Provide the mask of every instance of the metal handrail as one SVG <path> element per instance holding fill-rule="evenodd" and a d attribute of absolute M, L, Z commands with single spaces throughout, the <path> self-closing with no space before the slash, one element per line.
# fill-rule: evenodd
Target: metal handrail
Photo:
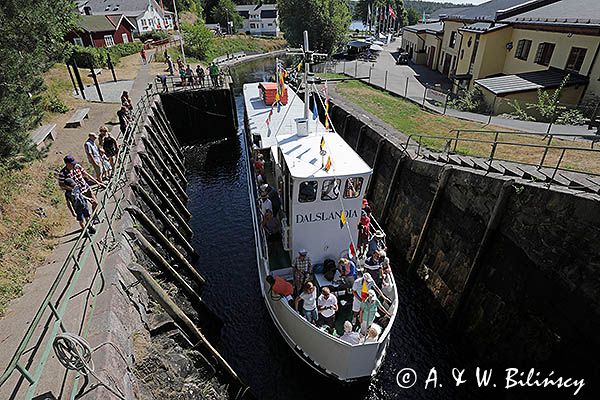
<path fill-rule="evenodd" d="M 0 377 L 0 387 L 17 371 L 30 383 L 25 398 L 30 400 L 34 395 L 52 348 L 52 344 L 60 328 L 64 333 L 65 329 L 62 321 L 67 310 L 71 295 L 77 283 L 80 273 L 86 264 L 90 255 L 93 255 L 94 266 L 100 274 L 96 273 L 87 289 L 93 300 L 89 313 L 85 311 L 82 317 L 82 322 L 93 313 L 93 306 L 97 294 L 92 291 L 97 281 L 98 276 L 102 277 L 102 270 L 101 266 L 110 247 L 116 240 L 113 225 L 115 217 L 119 218 L 123 211 L 121 204 L 125 199 L 124 184 L 127 178 L 126 174 L 131 158 L 131 151 L 134 140 L 135 130 L 141 130 L 141 121 L 145 116 L 151 103 L 151 99 L 159 93 L 155 90 L 151 91 L 151 85 L 146 92 L 136 104 L 133 114 L 133 122 L 129 124 L 124 134 L 117 137 L 123 137 L 121 149 L 118 155 L 114 174 L 96 208 L 92 213 L 86 225 L 72 247 L 51 286 L 38 309 L 5 370 Z M 31 352 L 29 359 L 24 363 L 20 362 L 23 356 L 28 350 L 32 337 L 40 327 L 40 321 L 48 309 L 54 321 L 52 328 L 42 334 L 42 337 L 35 339 L 39 342 L 35 347 L 36 351 Z M 102 239 L 98 240 L 99 230 L 91 236 L 87 231 L 95 218 L 99 218 L 102 213 L 106 220 L 107 229 Z M 67 277 L 70 281 L 59 300 L 53 301 L 59 287 L 65 280 L 65 276 L 70 272 Z M 27 363 L 32 361 L 46 341 L 41 357 L 34 365 L 26 367 Z M 107 206 L 111 199 L 114 203 L 114 209 L 110 213 Z M 20 387 L 22 380 L 20 379 L 16 387 Z M 81 323 L 80 332 L 84 329 Z M 118 191 L 122 195 L 117 197 Z"/>
<path fill-rule="evenodd" d="M 580 134 L 546 133 L 519 131 L 488 130 L 466 129 L 451 129 L 448 133 L 455 133 L 460 134 L 461 132 L 466 133 L 498 134 L 517 135 L 521 135 L 540 136 L 545 137 L 552 136 L 560 138 L 566 137 L 569 138 L 575 138 L 592 139 L 592 141 L 597 141 L 600 139 L 599 135 L 593 134 Z"/>
<path fill-rule="evenodd" d="M 402 150 L 407 153 L 411 141 L 418 137 L 416 156 L 420 155 L 423 139 L 428 139 L 445 140 L 446 144 L 443 153 L 454 153 L 455 151 L 457 142 L 480 143 L 492 145 L 490 151 L 488 158 L 488 166 L 491 166 L 493 161 L 502 161 L 534 166 L 538 169 L 545 168 L 552 168 L 555 169 L 551 178 L 553 180 L 558 170 L 572 172 L 576 172 L 600 177 L 600 173 L 591 172 L 582 170 L 561 168 L 561 164 L 567 151 L 577 151 L 590 152 L 600 154 L 600 149 L 578 147 L 545 145 L 537 144 L 498 141 L 496 134 L 494 140 L 475 139 L 471 139 L 455 137 L 446 137 L 429 135 L 411 134 L 407 139 Z M 534 148 L 543 149 L 544 151 L 540 162 L 536 164 L 506 159 L 495 157 L 498 145 Z M 544 165 L 547 154 L 549 150 L 557 150 L 561 152 L 559 159 L 556 165 L 551 167 Z M 449 150 L 452 146 L 454 150 Z"/>

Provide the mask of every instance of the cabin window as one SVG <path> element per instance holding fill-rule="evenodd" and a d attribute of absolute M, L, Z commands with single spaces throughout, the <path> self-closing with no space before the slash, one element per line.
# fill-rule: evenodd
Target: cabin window
<path fill-rule="evenodd" d="M 318 184 L 317 181 L 305 181 L 300 183 L 298 201 L 301 203 L 311 202 L 316 201 Z"/>
<path fill-rule="evenodd" d="M 347 178 L 344 193 L 344 198 L 355 198 L 360 195 L 363 183 L 363 177 L 355 177 L 351 178 Z"/>
<path fill-rule="evenodd" d="M 106 47 L 110 47 L 114 45 L 115 44 L 114 41 L 113 37 L 110 35 L 105 35 L 104 38 L 104 40 Z"/>
<path fill-rule="evenodd" d="M 336 200 L 339 196 L 340 189 L 341 183 L 340 179 L 330 179 L 323 181 L 321 195 L 321 200 L 323 201 Z"/>
<path fill-rule="evenodd" d="M 74 37 L 73 40 L 74 44 L 79 46 L 83 46 L 83 40 L 79 37 Z"/>
<path fill-rule="evenodd" d="M 541 65 L 548 66 L 551 60 L 555 45 L 554 43 L 548 43 L 544 42 L 539 44 L 537 52 L 535 58 L 535 63 Z"/>
<path fill-rule="evenodd" d="M 523 39 L 518 41 L 517 48 L 515 54 L 515 58 L 526 61 L 531 47 L 532 41 L 527 39 Z"/>

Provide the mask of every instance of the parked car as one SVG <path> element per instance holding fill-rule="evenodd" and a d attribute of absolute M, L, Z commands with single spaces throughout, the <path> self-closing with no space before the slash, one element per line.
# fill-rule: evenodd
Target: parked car
<path fill-rule="evenodd" d="M 408 64 L 409 58 L 409 54 L 406 52 L 400 52 L 398 55 L 396 60 L 396 64 L 400 65 L 401 64 Z"/>

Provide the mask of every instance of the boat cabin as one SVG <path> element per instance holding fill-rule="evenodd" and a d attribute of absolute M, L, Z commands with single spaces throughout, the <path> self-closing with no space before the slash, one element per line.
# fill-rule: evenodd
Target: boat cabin
<path fill-rule="evenodd" d="M 276 172 L 278 179 L 283 183 L 282 198 L 287 226 L 284 236 L 284 248 L 290 251 L 290 257 L 294 259 L 300 249 L 307 249 L 313 263 L 321 263 L 328 258 L 336 260 L 343 256 L 347 256 L 351 240 L 356 246 L 358 234 L 358 224 L 361 214 L 362 200 L 369 182 L 372 170 L 338 134 L 331 132 L 324 134 L 301 136 L 297 134 L 278 137 Z M 342 225 L 341 220 L 342 209 L 346 218 L 346 225 Z M 324 167 L 330 159 L 332 164 L 327 172 Z M 321 140 L 325 142 L 321 152 Z"/>

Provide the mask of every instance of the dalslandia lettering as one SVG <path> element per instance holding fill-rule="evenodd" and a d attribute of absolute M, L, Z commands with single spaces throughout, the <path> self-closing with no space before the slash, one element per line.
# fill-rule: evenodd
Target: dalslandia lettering
<path fill-rule="evenodd" d="M 296 214 L 295 219 L 295 223 L 298 224 L 306 223 L 323 222 L 334 220 L 339 220 L 341 217 L 341 211 L 336 211 L 334 212 L 322 212 L 303 214 Z M 354 218 L 358 218 L 358 210 L 345 210 L 346 217 L 347 219 Z"/>

